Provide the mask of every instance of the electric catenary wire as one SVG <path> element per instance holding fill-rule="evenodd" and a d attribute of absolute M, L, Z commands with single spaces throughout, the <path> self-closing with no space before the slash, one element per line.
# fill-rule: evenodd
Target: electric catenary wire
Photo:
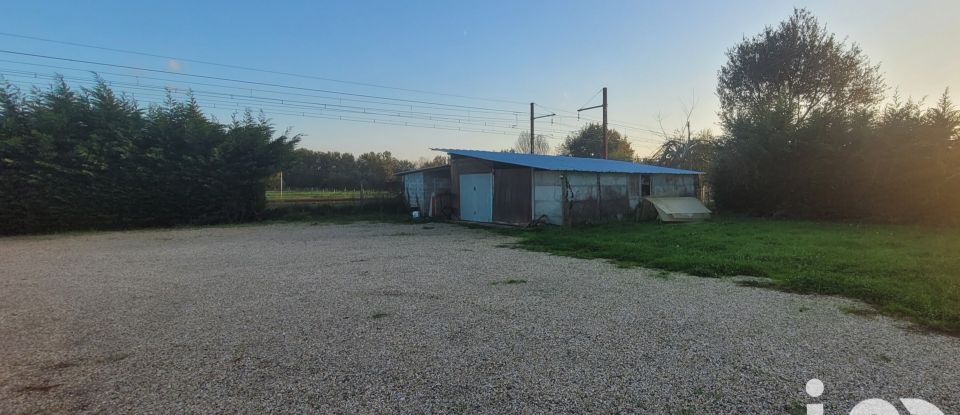
<path fill-rule="evenodd" d="M 496 102 L 522 105 L 524 102 L 503 99 L 479 97 L 406 88 L 389 86 L 370 83 L 353 81 L 280 71 L 207 61 L 124 49 L 100 46 L 76 42 L 59 40 L 39 37 L 5 32 L 0 32 L 0 36 L 10 37 L 57 44 L 128 54 L 187 62 L 233 69 L 311 79 L 353 85 L 433 95 L 492 102 Z"/>
<path fill-rule="evenodd" d="M 366 102 L 381 105 L 399 105 L 422 108 L 440 111 L 457 111 L 490 112 L 512 115 L 514 119 L 490 117 L 482 117 L 472 114 L 430 114 L 414 111 L 393 112 L 389 114 L 378 112 L 387 109 L 352 106 L 360 111 L 347 110 L 350 106 L 337 105 L 270 97 L 253 96 L 253 91 L 275 94 L 298 94 L 291 91 L 277 91 L 231 85 L 213 84 L 125 74 L 114 75 L 135 78 L 139 82 L 139 78 L 188 84 L 201 84 L 219 88 L 231 88 L 250 92 L 250 97 L 240 97 L 240 94 L 228 94 L 216 92 L 191 90 L 198 94 L 209 94 L 225 96 L 235 100 L 274 101 L 273 113 L 276 113 L 276 102 L 288 106 L 284 109 L 300 110 L 294 104 L 316 105 L 325 106 L 324 110 L 373 115 L 426 119 L 431 121 L 490 126 L 491 122 L 478 120 L 486 118 L 490 121 L 512 122 L 507 128 L 518 130 L 520 111 L 499 108 L 481 107 L 353 93 L 246 80 L 223 77 L 191 74 L 132 66 L 30 53 L 5 50 L 0 50 L 0 53 L 85 64 L 119 68 L 178 76 L 277 88 L 323 93 L 336 96 L 313 96 L 323 99 L 351 100 L 358 101 L 357 97 L 366 98 Z M 618 123 L 611 124 L 657 135 L 662 135 L 659 131 Z M 562 126 L 572 128 L 568 132 L 573 133 L 578 127 L 551 121 L 551 126 Z M 56 66 L 18 61 L 6 61 L 19 64 L 52 67 Z M 657 143 L 662 141 L 647 138 L 630 140 Z M 89 71 L 85 69 L 59 66 L 64 70 Z M 553 129 L 549 131 L 554 139 L 553 134 L 564 134 L 564 131 Z M 245 102 L 245 105 L 257 105 L 265 107 L 262 102 Z M 126 84 L 128 88 L 143 87 Z M 155 84 L 147 87 L 161 88 Z M 342 117 L 331 117 L 328 119 L 342 119 Z M 342 108 L 331 110 L 330 106 Z M 300 115 L 307 115 L 301 110 Z"/>

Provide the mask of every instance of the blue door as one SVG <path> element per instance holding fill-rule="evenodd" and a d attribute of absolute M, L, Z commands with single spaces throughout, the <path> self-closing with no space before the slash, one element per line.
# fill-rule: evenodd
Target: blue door
<path fill-rule="evenodd" d="M 462 174 L 459 176 L 460 182 L 460 216 L 462 220 L 480 222 L 492 222 L 493 190 L 493 177 L 491 173 L 484 173 L 482 174 Z"/>

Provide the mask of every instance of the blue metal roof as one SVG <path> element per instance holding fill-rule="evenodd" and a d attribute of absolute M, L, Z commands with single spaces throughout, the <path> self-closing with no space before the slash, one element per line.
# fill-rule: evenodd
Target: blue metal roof
<path fill-rule="evenodd" d="M 562 156 L 543 155 L 520 153 L 498 152 L 474 150 L 442 149 L 435 148 L 430 150 L 445 152 L 449 154 L 480 159 L 502 163 L 528 167 L 545 170 L 587 172 L 614 173 L 669 174 L 701 174 L 701 172 L 650 165 L 624 161 L 590 158 Z"/>

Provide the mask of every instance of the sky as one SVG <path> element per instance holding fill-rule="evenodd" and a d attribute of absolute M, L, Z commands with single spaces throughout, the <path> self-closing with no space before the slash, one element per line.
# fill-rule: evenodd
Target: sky
<path fill-rule="evenodd" d="M 578 120 L 576 109 L 599 104 L 598 90 L 608 87 L 611 126 L 627 135 L 640 155 L 650 154 L 663 139 L 656 132 L 681 127 L 686 108 L 692 108 L 691 127 L 719 132 L 716 75 L 730 46 L 789 17 L 794 7 L 808 8 L 833 33 L 858 44 L 881 69 L 891 93 L 933 101 L 947 87 L 960 88 L 960 23 L 960 1 L 659 1 L 441 1 L 243 2 L 185 1 L 11 2 L 4 5 L 0 50 L 55 57 L 62 60 L 0 53 L 0 74 L 21 85 L 36 85 L 55 72 L 76 80 L 91 79 L 90 71 L 111 72 L 103 78 L 129 85 L 154 85 L 211 92 L 196 99 L 210 113 L 225 121 L 242 105 L 233 95 L 255 97 L 241 106 L 265 113 L 279 129 L 303 134 L 301 147 L 355 153 L 386 150 L 406 160 L 435 156 L 430 147 L 497 150 L 509 148 L 529 124 L 529 102 L 537 102 L 537 115 L 559 114 L 536 120 L 537 132 L 547 132 L 555 147 L 569 131 L 601 116 L 599 110 L 584 111 Z M 27 39 L 10 34 L 144 53 L 149 56 Z M 364 123 L 319 117 L 341 118 L 345 111 L 318 110 L 319 103 L 337 104 Z M 196 61 L 269 70 L 273 73 L 206 64 Z M 132 94 L 140 101 L 147 101 L 150 93 L 142 88 Z M 108 67 L 78 61 L 123 65 Z"/>

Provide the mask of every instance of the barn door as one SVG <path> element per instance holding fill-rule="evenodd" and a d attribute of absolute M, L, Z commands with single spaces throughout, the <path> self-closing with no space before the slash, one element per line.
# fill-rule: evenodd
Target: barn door
<path fill-rule="evenodd" d="M 480 222 L 492 222 L 493 190 L 493 178 L 491 173 L 484 173 L 482 174 L 462 174 L 459 176 L 460 186 L 460 216 L 462 220 Z"/>

